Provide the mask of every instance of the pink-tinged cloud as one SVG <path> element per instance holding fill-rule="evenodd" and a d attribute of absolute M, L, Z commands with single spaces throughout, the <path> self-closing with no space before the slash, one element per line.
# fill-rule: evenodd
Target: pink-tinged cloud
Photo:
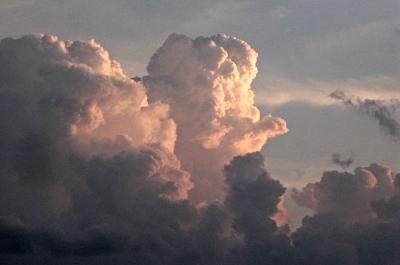
<path fill-rule="evenodd" d="M 147 89 L 150 102 L 161 102 L 170 105 L 170 113 L 177 125 L 177 132 L 176 153 L 184 168 L 191 172 L 196 185 L 199 189 L 194 188 L 193 195 L 194 200 L 202 200 L 223 197 L 223 178 L 221 172 L 223 165 L 235 156 L 252 152 L 259 151 L 269 138 L 284 134 L 288 131 L 285 121 L 280 118 L 269 116 L 261 117 L 260 112 L 254 104 L 254 94 L 251 88 L 251 84 L 257 73 L 257 53 L 245 42 L 239 39 L 221 34 L 209 37 L 201 37 L 194 39 L 178 34 L 172 34 L 152 57 L 148 66 L 148 74 L 144 79 L 144 83 Z M 201 191 L 208 188 L 207 194 Z"/>
<path fill-rule="evenodd" d="M 329 171 L 324 173 L 320 181 L 307 184 L 301 191 L 294 189 L 292 197 L 298 205 L 312 209 L 317 214 L 333 214 L 346 222 L 367 221 L 374 217 L 375 213 L 371 206 L 371 202 L 389 198 L 395 193 L 396 189 L 394 181 L 394 176 L 391 169 L 378 164 L 372 164 L 368 167 L 360 167 L 356 168 L 353 174 L 347 172 Z"/>

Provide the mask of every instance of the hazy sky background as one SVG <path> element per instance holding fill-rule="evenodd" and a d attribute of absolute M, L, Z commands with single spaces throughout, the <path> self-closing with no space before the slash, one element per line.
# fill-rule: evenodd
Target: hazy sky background
<path fill-rule="evenodd" d="M 372 162 L 377 162 L 399 170 L 400 144 L 384 135 L 375 121 L 336 104 L 328 96 L 333 90 L 342 89 L 351 94 L 363 97 L 386 98 L 400 97 L 400 0 L 307 0 L 253 1 L 223 0 L 219 1 L 173 0 L 156 1 L 148 0 L 0 0 L 0 37 L 16 37 L 28 33 L 45 33 L 58 35 L 62 39 L 95 39 L 109 50 L 112 57 L 122 63 L 126 72 L 132 76 L 147 74 L 145 69 L 150 57 L 171 32 L 183 33 L 192 37 L 222 33 L 238 37 L 250 43 L 259 54 L 259 74 L 254 86 L 257 104 L 263 112 L 281 116 L 287 120 L 290 131 L 287 135 L 271 140 L 265 148 L 268 169 L 287 186 L 301 185 L 312 180 L 319 179 L 322 171 L 329 169 L 339 169 L 330 163 L 331 153 L 354 153 L 356 166 L 365 166 Z"/>

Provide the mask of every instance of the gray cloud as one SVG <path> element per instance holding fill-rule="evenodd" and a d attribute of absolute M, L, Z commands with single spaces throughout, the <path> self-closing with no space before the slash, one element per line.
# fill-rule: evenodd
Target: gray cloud
<path fill-rule="evenodd" d="M 334 153 L 336 154 L 332 154 L 332 160 L 331 158 L 332 163 L 341 167 L 344 169 L 348 168 L 349 167 L 353 164 L 354 160 L 353 155 L 350 156 L 346 158 L 343 157 L 343 154 Z"/>
<path fill-rule="evenodd" d="M 369 99 L 364 99 L 349 97 L 342 91 L 336 91 L 332 93 L 329 96 L 340 101 L 345 105 L 352 107 L 356 111 L 364 114 L 378 121 L 379 125 L 385 133 L 397 141 L 400 140 L 400 124 L 395 118 L 395 113 L 400 104 L 398 100 L 394 99 L 388 102 L 383 101 L 379 100 Z"/>

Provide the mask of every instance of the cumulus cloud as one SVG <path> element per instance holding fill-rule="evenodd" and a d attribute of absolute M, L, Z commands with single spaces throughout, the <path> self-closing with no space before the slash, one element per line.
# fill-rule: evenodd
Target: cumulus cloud
<path fill-rule="evenodd" d="M 93 40 L 86 42 L 77 41 L 73 42 L 59 40 L 54 36 L 31 35 L 16 39 L 3 39 L 0 44 L 0 60 L 4 67 L 0 70 L 1 86 L 1 99 L 2 121 L 6 122 L 4 134 L 10 137 L 19 137 L 28 130 L 35 133 L 50 135 L 54 137 L 86 134 L 93 133 L 102 137 L 113 137 L 119 134 L 125 134 L 134 139 L 137 146 L 150 143 L 160 143 L 164 148 L 172 149 L 175 141 L 174 123 L 168 116 L 168 106 L 156 103 L 148 105 L 145 90 L 142 85 L 133 81 L 126 77 L 118 63 L 110 59 L 108 52 Z M 119 127 L 113 131 L 114 121 L 122 119 L 130 120 Z"/>
<path fill-rule="evenodd" d="M 355 180 L 356 175 L 349 175 L 345 178 L 345 172 L 340 177 L 335 173 L 331 173 L 322 177 L 331 178 L 331 191 L 324 190 L 331 195 L 336 186 L 336 196 L 343 196 L 345 201 L 353 207 L 353 212 L 361 214 L 363 218 L 352 217 L 350 222 L 348 211 L 344 211 L 340 208 L 330 207 L 326 204 L 326 196 L 315 196 L 316 204 L 325 207 L 325 211 L 321 210 L 317 211 L 314 216 L 304 218 L 302 227 L 292 234 L 293 246 L 301 255 L 298 264 L 338 264 L 361 265 L 371 264 L 375 265 L 382 264 L 397 264 L 400 258 L 399 254 L 399 217 L 398 213 L 400 196 L 398 182 L 400 175 L 396 175 L 395 181 L 390 181 L 390 196 L 385 188 L 374 188 L 375 192 L 374 200 L 370 200 L 370 196 L 359 197 L 360 192 L 355 191 L 356 195 L 348 196 L 338 189 L 345 190 L 349 183 L 349 179 Z M 366 173 L 367 168 L 360 168 L 359 176 L 373 173 L 378 181 L 367 181 L 378 187 L 381 178 L 386 179 L 386 185 L 381 184 L 381 187 L 388 185 L 387 180 L 392 180 L 393 175 L 389 169 L 375 164 L 370 166 Z M 369 210 L 363 213 L 355 207 L 364 207 L 369 200 Z M 364 206 L 354 204 L 354 199 L 363 202 Z M 315 185 L 322 185 L 325 179 Z M 365 180 L 363 185 L 360 181 L 358 186 L 365 186 Z M 336 204 L 340 199 L 329 199 L 328 201 L 336 200 Z M 344 184 L 339 186 L 333 182 Z"/>
<path fill-rule="evenodd" d="M 400 104 L 397 99 L 393 99 L 387 102 L 380 100 L 368 99 L 364 99 L 349 97 L 341 90 L 338 90 L 331 93 L 330 97 L 340 101 L 345 105 L 352 107 L 356 111 L 364 114 L 378 121 L 379 125 L 384 132 L 395 140 L 397 141 L 400 140 L 400 123 L 395 119 L 395 115 L 396 111 Z"/>
<path fill-rule="evenodd" d="M 292 198 L 300 205 L 312 209 L 317 214 L 330 214 L 339 216 L 344 221 L 348 222 L 365 221 L 371 219 L 375 214 L 371 206 L 371 202 L 376 200 L 388 198 L 395 193 L 394 176 L 390 169 L 378 164 L 372 164 L 368 167 L 360 167 L 355 169 L 354 174 L 346 172 L 330 171 L 325 172 L 319 182 L 307 184 L 301 191 L 293 189 Z"/>
<path fill-rule="evenodd" d="M 167 227 L 181 220 L 183 224 L 191 212 L 187 202 L 183 202 L 192 186 L 189 174 L 180 168 L 180 163 L 173 153 L 175 138 L 175 123 L 169 118 L 167 105 L 159 103 L 148 104 L 144 86 L 126 77 L 118 63 L 111 60 L 107 52 L 94 41 L 61 41 L 53 36 L 33 35 L 15 39 L 5 39 L 0 42 L 0 62 L 3 66 L 0 71 L 0 117 L 2 125 L 0 145 L 2 150 L 0 158 L 0 188 L 1 242 L 1 262 L 43 264 L 64 262 L 75 263 L 67 258 L 116 254 L 129 247 L 134 248 L 143 237 L 155 241 L 159 232 L 152 231 L 152 226 L 162 224 Z M 136 257 L 148 256 L 148 246 L 136 251 Z M 97 263 L 100 259 L 88 261 L 84 259 L 81 264 Z M 119 127 L 114 127 L 116 121 L 124 121 Z M 147 230 L 139 228 L 146 223 Z"/>
<path fill-rule="evenodd" d="M 286 122 L 280 118 L 269 116 L 261 117 L 260 112 L 254 104 L 254 94 L 251 88 L 251 84 L 257 73 L 256 61 L 257 53 L 244 41 L 221 34 L 206 38 L 202 37 L 192 39 L 184 35 L 172 34 L 152 57 L 147 68 L 149 74 L 144 77 L 144 83 L 147 89 L 150 102 L 160 101 L 169 104 L 171 116 L 177 124 L 177 132 L 176 154 L 181 161 L 185 169 L 191 172 L 197 187 L 210 189 L 206 195 L 195 188 L 192 194 L 195 199 L 202 200 L 220 196 L 223 182 L 223 178 L 220 172 L 224 164 L 237 155 L 243 154 L 260 150 L 268 138 L 287 133 Z"/>
<path fill-rule="evenodd" d="M 273 218 L 279 210 L 278 206 L 285 189 L 278 181 L 271 178 L 264 168 L 263 159 L 261 153 L 253 153 L 245 156 L 235 157 L 229 165 L 225 167 L 224 171 L 229 188 L 225 203 L 234 216 L 233 223 L 234 228 L 239 232 L 243 233 L 243 239 L 245 244 L 243 249 L 238 249 L 236 255 L 238 264 L 290 264 L 293 258 L 290 246 L 290 241 L 284 231 L 279 231 Z"/>
<path fill-rule="evenodd" d="M 0 43 L 0 62 L 3 66 L 0 71 L 0 117 L 2 125 L 0 144 L 2 150 L 0 158 L 1 172 L 1 204 L 0 211 L 3 216 L 15 215 L 23 222 L 38 225 L 54 224 L 75 208 L 74 194 L 77 188 L 83 189 L 89 181 L 99 180 L 100 176 L 91 176 L 91 166 L 101 168 L 105 158 L 107 165 L 116 164 L 105 178 L 114 176 L 120 186 L 115 188 L 142 186 L 152 183 L 159 188 L 152 188 L 157 197 L 173 200 L 185 199 L 192 186 L 190 175 L 180 167 L 180 162 L 173 153 L 176 136 L 175 124 L 168 114 L 169 106 L 158 102 L 148 104 L 144 86 L 127 78 L 118 63 L 110 59 L 107 51 L 94 41 L 60 41 L 56 36 L 30 35 L 17 39 L 3 39 Z M 118 178 L 117 163 L 121 164 L 120 170 L 133 171 L 124 178 Z M 143 179 L 142 183 L 133 181 L 136 173 Z M 111 197 L 118 194 L 102 194 Z M 92 189 L 87 191 L 96 194 Z M 120 152 L 128 152 L 125 156 Z M 131 168 L 126 166 L 132 162 Z"/>
<path fill-rule="evenodd" d="M 31 35 L 16 39 L 5 39 L 0 42 L 0 120 L 2 124 L 0 166 L 0 260 L 6 264 L 130 264 L 230 264 L 239 258 L 242 265 L 265 259 L 272 261 L 287 260 L 286 254 L 289 247 L 288 230 L 279 228 L 274 218 L 281 213 L 284 187 L 270 177 L 264 168 L 264 159 L 260 153 L 243 154 L 261 148 L 267 138 L 286 132 L 286 124 L 282 119 L 269 117 L 262 118 L 254 105 L 250 84 L 255 74 L 255 53 L 245 42 L 226 36 L 214 36 L 214 40 L 203 38 L 193 41 L 184 36 L 172 35 L 168 41 L 173 47 L 180 38 L 190 44 L 187 55 L 196 54 L 193 58 L 178 60 L 175 64 L 193 68 L 186 72 L 161 64 L 159 70 L 155 59 L 163 48 L 154 56 L 149 66 L 150 75 L 145 77 L 146 89 L 141 79 L 127 78 L 118 62 L 112 60 L 106 50 L 94 41 L 61 41 L 55 36 Z M 225 185 L 226 198 L 197 205 L 188 200 L 188 193 L 194 187 L 190 173 L 181 166 L 181 158 L 188 165 L 197 163 L 201 152 L 218 162 L 210 165 Z M 155 93 L 163 93 L 161 78 L 156 72 L 161 70 L 171 74 L 170 79 L 178 83 L 179 93 L 170 98 L 155 98 Z M 193 112 L 185 106 L 180 94 L 200 96 L 192 100 Z M 183 87 L 174 76 L 186 80 Z M 175 52 L 167 50 L 166 56 L 175 56 Z M 195 148 L 192 155 L 184 145 Z M 209 178 L 209 170 L 203 174 L 198 176 Z M 177 133 L 184 135 L 176 143 Z"/>
<path fill-rule="evenodd" d="M 400 174 L 395 175 L 389 168 L 377 164 L 356 168 L 354 173 L 326 171 L 320 181 L 306 185 L 303 189 L 293 191 L 293 199 L 300 205 L 313 210 L 314 215 L 305 218 L 301 227 L 291 235 L 288 226 L 279 222 L 288 217 L 283 206 L 284 187 L 268 173 L 264 166 L 264 157 L 258 151 L 268 138 L 287 132 L 284 120 L 269 116 L 262 118 L 254 104 L 250 84 L 255 75 L 255 52 L 243 41 L 223 35 L 195 39 L 173 34 L 150 60 L 148 77 L 132 80 L 126 76 L 117 62 L 111 60 L 107 52 L 94 41 L 62 41 L 53 36 L 34 35 L 15 39 L 5 39 L 0 42 L 0 111 L 1 133 L 0 144 L 0 260 L 2 264 L 146 264 L 152 265 L 199 264 L 215 265 L 288 264 L 302 265 L 329 264 L 370 265 L 397 264 L 399 259 Z M 222 198 L 197 204 L 190 200 L 188 194 L 195 185 L 197 199 L 216 198 L 207 188 L 216 183 L 215 178 L 223 184 Z M 213 190 L 221 192 L 221 186 Z"/>

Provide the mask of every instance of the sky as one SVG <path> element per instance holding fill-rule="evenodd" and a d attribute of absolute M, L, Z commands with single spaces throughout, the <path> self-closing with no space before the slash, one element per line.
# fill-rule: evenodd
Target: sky
<path fill-rule="evenodd" d="M 116 257 L 122 264 L 133 257 L 116 254 L 134 248 L 137 261 L 158 264 L 152 259 L 167 253 L 163 264 L 232 264 L 230 260 L 244 256 L 239 264 L 248 265 L 267 260 L 275 264 L 328 264 L 331 254 L 338 257 L 337 264 L 368 264 L 367 246 L 359 245 L 361 236 L 375 238 L 381 221 L 397 225 L 396 201 L 399 196 L 395 176 L 400 170 L 400 0 L 203 0 L 0 0 L 0 62 L 4 67 L 0 71 L 0 120 L 6 124 L 0 146 L 5 151 L 0 157 L 0 177 L 5 195 L 0 200 L 0 224 L 12 247 L 0 245 L 0 253 L 29 253 L 33 248 L 45 249 L 55 260 L 67 256 L 90 265 L 85 257 L 106 251 L 110 262 Z M 323 231 L 320 236 L 332 239 L 331 231 L 317 230 L 328 223 L 349 236 L 327 242 L 331 249 L 320 251 L 316 245 L 308 246 L 313 231 Z M 286 223 L 296 232 L 293 236 L 276 238 L 269 233 L 257 236 L 256 230 L 283 231 Z M 263 242 L 294 260 L 263 255 L 258 242 Z M 377 254 L 371 259 L 378 264 L 394 264 L 400 257 L 388 255 L 386 260 Z M 26 237 L 27 245 L 12 241 L 14 231 Z M 211 258 L 190 263 L 192 252 Z M 188 244 L 188 254 L 168 256 Z M 333 154 L 350 163 L 345 165 L 332 161 Z M 177 222 L 193 229 L 189 232 L 176 229 Z M 266 214 L 270 224 L 257 222 L 259 215 Z M 207 249 L 204 243 L 215 239 L 214 250 Z M 122 245 L 121 233 L 130 239 L 128 246 Z M 18 257 L 7 257 L 6 262 L 17 265 Z M 141 239 L 151 242 L 142 249 L 137 247 Z M 72 237 L 66 237 L 65 225 L 71 225 Z M 395 226 L 388 226 L 384 232 L 396 234 Z M 48 254 L 42 254 L 34 261 L 41 264 Z M 236 233 L 242 236 L 245 243 L 237 245 Z M 269 198 L 265 204 L 255 203 L 262 196 Z M 135 198 L 126 187 L 137 187 Z M 159 247 L 157 254 L 151 255 L 153 243 Z M 362 228 L 352 228 L 353 222 L 362 222 Z M 57 37 L 38 35 L 17 39 L 23 36 L 38 33 Z M 149 213 L 142 212 L 142 207 L 155 209 Z M 128 79 L 136 76 L 142 77 L 138 82 Z M 108 175 L 115 177 L 117 181 L 109 180 Z M 15 194 L 27 194 L 16 199 Z M 129 204 L 132 210 L 123 212 Z M 377 200 L 390 200 L 373 204 Z M 254 192 L 254 197 L 244 195 Z"/>

